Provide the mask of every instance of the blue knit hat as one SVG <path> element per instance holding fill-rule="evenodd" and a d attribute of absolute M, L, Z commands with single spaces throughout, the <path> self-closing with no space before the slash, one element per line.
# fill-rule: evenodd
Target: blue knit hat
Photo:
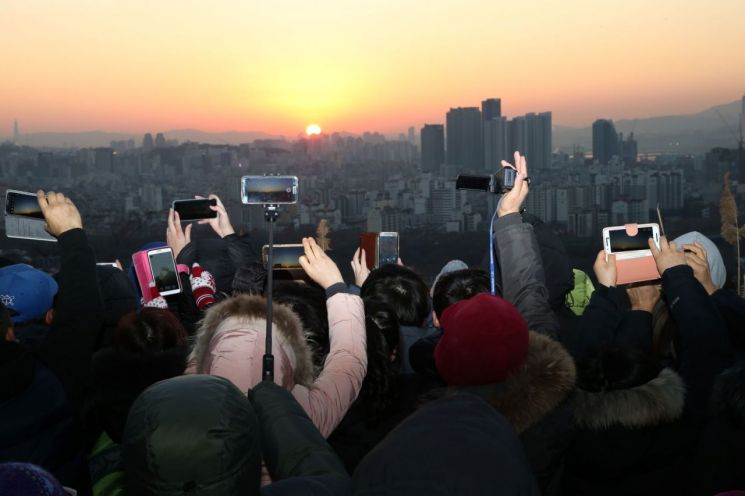
<path fill-rule="evenodd" d="M 54 297 L 58 291 L 58 286 L 55 280 L 49 275 L 26 264 L 14 264 L 0 269 L 0 300 L 8 309 L 14 324 L 30 321 L 40 318 L 53 306 Z"/>

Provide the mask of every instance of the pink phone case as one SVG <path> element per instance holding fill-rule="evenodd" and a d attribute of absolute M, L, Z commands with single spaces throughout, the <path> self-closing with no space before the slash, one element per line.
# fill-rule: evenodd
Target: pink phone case
<path fill-rule="evenodd" d="M 132 257 L 133 264 L 143 298 L 145 303 L 146 303 L 160 296 L 150 269 L 150 265 L 148 255 L 148 250 L 136 252 Z"/>
<path fill-rule="evenodd" d="M 660 275 L 653 257 L 651 253 L 647 256 L 642 256 L 637 258 L 629 259 L 616 260 L 617 278 L 617 284 L 626 284 L 654 280 L 660 278 Z M 638 233 L 638 224 L 626 224 L 626 233 L 630 236 L 636 236 Z"/>

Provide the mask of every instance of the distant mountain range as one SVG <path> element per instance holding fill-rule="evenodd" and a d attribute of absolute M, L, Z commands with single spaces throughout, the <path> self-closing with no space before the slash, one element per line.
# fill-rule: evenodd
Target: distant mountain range
<path fill-rule="evenodd" d="M 617 131 L 622 133 L 626 136 L 633 131 L 641 153 L 697 153 L 704 152 L 714 147 L 736 148 L 740 129 L 741 100 L 713 107 L 704 111 L 693 114 L 619 120 L 614 122 Z M 592 149 L 592 127 L 578 128 L 555 125 L 553 129 L 553 146 L 569 151 L 575 145 L 579 145 L 588 151 Z"/>
<path fill-rule="evenodd" d="M 713 107 L 700 113 L 635 119 L 627 119 L 615 121 L 616 130 L 627 135 L 633 131 L 638 142 L 640 153 L 700 153 L 718 146 L 731 148 L 737 146 L 737 137 L 740 127 L 741 100 L 733 102 Z M 80 147 L 109 146 L 111 141 L 134 139 L 139 147 L 143 134 L 91 131 L 66 133 L 60 132 L 30 133 L 21 135 L 21 144 L 40 147 Z M 281 136 L 255 131 L 207 132 L 195 129 L 162 130 L 167 139 L 214 144 L 237 144 L 250 142 L 257 139 L 273 139 Z M 570 151 L 577 144 L 588 151 L 592 149 L 592 127 L 579 128 L 555 125 L 553 129 L 553 147 Z"/>

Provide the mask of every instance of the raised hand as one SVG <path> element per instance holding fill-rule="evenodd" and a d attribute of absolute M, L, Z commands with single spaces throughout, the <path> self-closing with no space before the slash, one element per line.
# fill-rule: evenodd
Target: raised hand
<path fill-rule="evenodd" d="M 340 272 L 336 264 L 329 258 L 312 237 L 303 238 L 302 243 L 304 247 L 305 254 L 299 257 L 299 261 L 308 276 L 322 287 L 326 289 L 335 284 L 344 282 Z"/>
<path fill-rule="evenodd" d="M 70 230 L 83 227 L 81 216 L 77 208 L 71 200 L 61 193 L 56 193 L 52 191 L 45 193 L 42 189 L 36 192 L 38 201 L 46 222 L 46 229 L 52 236 L 57 237 Z"/>
<path fill-rule="evenodd" d="M 212 219 L 205 219 L 198 222 L 200 224 L 209 224 L 218 235 L 223 238 L 234 233 L 235 232 L 231 223 L 227 212 L 219 197 L 211 193 L 208 197 L 210 199 L 216 200 L 216 206 L 210 206 L 210 209 L 217 212 L 217 217 Z M 204 199 L 204 197 L 199 196 L 195 196 L 196 199 Z"/>
<path fill-rule="evenodd" d="M 354 254 L 353 258 L 351 262 L 355 278 L 355 284 L 360 287 L 363 285 L 370 273 L 366 260 L 366 253 L 364 249 L 358 247 Z"/>
<path fill-rule="evenodd" d="M 696 241 L 692 244 L 685 244 L 682 246 L 687 264 L 693 269 L 695 278 L 700 282 L 707 292 L 710 295 L 717 291 L 717 287 L 713 283 L 710 272 L 708 262 L 707 253 L 704 246 L 700 242 Z"/>
<path fill-rule="evenodd" d="M 607 254 L 603 249 L 597 255 L 593 268 L 595 274 L 599 283 L 606 287 L 616 287 L 617 276 L 616 259 L 615 254 Z"/>
<path fill-rule="evenodd" d="M 182 229 L 179 213 L 169 208 L 168 225 L 166 236 L 168 245 L 173 251 L 174 258 L 176 259 L 185 246 L 191 242 L 191 232 L 193 224 L 188 224 L 185 229 Z"/>
<path fill-rule="evenodd" d="M 503 195 L 499 203 L 498 212 L 499 217 L 512 213 L 519 213 L 526 198 L 529 191 L 528 172 L 526 158 L 517 151 L 514 154 L 515 165 L 514 166 L 506 161 L 502 161 L 502 166 L 517 170 L 514 187 L 509 192 Z"/>
<path fill-rule="evenodd" d="M 639 310 L 653 313 L 655 306 L 661 295 L 661 285 L 658 283 L 643 283 L 645 284 L 631 285 L 626 288 L 626 292 L 629 298 L 631 305 L 631 310 Z"/>
<path fill-rule="evenodd" d="M 666 270 L 673 267 L 686 264 L 686 258 L 684 252 L 679 250 L 674 241 L 668 242 L 666 236 L 661 236 L 659 242 L 660 248 L 658 249 L 653 239 L 649 238 L 648 243 L 651 251 L 654 258 L 660 275 L 663 275 Z"/>

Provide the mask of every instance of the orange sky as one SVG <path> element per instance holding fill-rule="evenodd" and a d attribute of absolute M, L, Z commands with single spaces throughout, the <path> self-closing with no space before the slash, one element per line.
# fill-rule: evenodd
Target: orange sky
<path fill-rule="evenodd" d="M 506 115 L 552 109 L 555 124 L 588 125 L 597 117 L 621 118 L 692 112 L 740 98 L 745 90 L 745 28 L 745 0 L 686 1 L 682 0 L 546 0 L 542 1 L 452 0 L 257 1 L 135 0 L 0 0 L 0 136 L 11 134 L 13 118 L 18 118 L 24 132 L 98 130 L 136 132 L 192 127 L 209 131 L 256 130 L 293 136 L 315 121 L 326 130 L 397 132 L 427 122 L 443 122 L 448 107 L 477 105 L 486 97 L 501 97 Z"/>

